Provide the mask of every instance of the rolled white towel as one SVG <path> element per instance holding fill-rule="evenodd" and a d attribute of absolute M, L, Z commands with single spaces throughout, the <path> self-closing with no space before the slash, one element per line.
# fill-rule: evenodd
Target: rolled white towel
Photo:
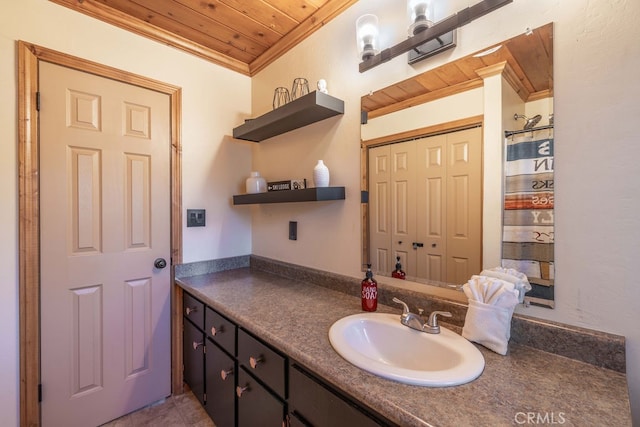
<path fill-rule="evenodd" d="M 518 297 L 520 303 L 523 303 L 526 292 L 530 291 L 532 288 L 526 275 L 512 268 L 495 267 L 491 269 L 483 270 L 480 275 L 497 278 L 503 280 L 513 283 L 519 294 Z"/>
<path fill-rule="evenodd" d="M 472 277 L 462 288 L 469 301 L 469 307 L 467 311 L 463 328 L 462 336 L 469 340 L 482 345 L 502 355 L 506 354 L 510 337 L 511 320 L 515 307 L 518 303 L 518 291 L 513 283 L 497 278 L 478 275 Z"/>
<path fill-rule="evenodd" d="M 506 308 L 485 304 L 474 300 L 470 300 L 464 326 L 462 332 L 462 336 L 467 339 L 482 345 L 495 352 L 502 355 L 506 355 L 508 347 L 508 342 L 510 338 L 510 323 L 512 315 L 512 311 Z"/>
<path fill-rule="evenodd" d="M 517 296 L 517 292 L 513 283 L 505 280 L 479 275 L 474 275 L 467 283 L 469 289 L 475 289 L 475 294 L 479 296 L 472 299 L 491 305 L 496 305 L 503 299 L 501 297 L 505 291 L 513 293 Z"/>

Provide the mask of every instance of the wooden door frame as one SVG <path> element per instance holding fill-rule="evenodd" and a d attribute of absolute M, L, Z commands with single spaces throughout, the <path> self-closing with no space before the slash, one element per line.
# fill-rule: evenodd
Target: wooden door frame
<path fill-rule="evenodd" d="M 19 220 L 19 331 L 20 387 L 20 426 L 37 426 L 41 424 L 40 401 L 40 231 L 39 156 L 39 119 L 37 110 L 39 86 L 39 62 L 44 61 L 141 87 L 168 95 L 170 100 L 171 188 L 171 351 L 171 373 L 172 393 L 182 393 L 182 362 L 180 322 L 181 318 L 182 292 L 174 283 L 174 266 L 182 262 L 181 130 L 181 88 L 165 83 L 103 65 L 22 41 L 18 41 L 18 92 L 17 96 L 18 116 Z"/>

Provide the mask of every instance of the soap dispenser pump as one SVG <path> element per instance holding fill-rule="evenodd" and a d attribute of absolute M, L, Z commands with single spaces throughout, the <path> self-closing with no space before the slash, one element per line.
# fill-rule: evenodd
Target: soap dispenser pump
<path fill-rule="evenodd" d="M 371 270 L 371 264 L 367 264 L 367 268 L 366 275 L 361 284 L 361 292 L 362 310 L 372 312 L 377 310 L 377 301 L 378 297 L 377 286 L 377 281 L 373 278 L 373 274 Z"/>
<path fill-rule="evenodd" d="M 392 273 L 392 277 L 400 279 L 405 280 L 406 276 L 406 273 L 402 270 L 402 266 L 400 262 L 400 256 L 397 256 L 396 259 L 397 261 L 395 267 L 396 268 Z"/>

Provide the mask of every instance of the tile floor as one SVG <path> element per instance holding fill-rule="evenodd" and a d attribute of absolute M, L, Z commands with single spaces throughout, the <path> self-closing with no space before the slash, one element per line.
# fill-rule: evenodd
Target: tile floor
<path fill-rule="evenodd" d="M 204 409 L 200 404 L 191 391 L 186 391 L 184 394 L 170 397 L 163 401 L 156 403 L 103 425 L 102 427 L 135 427 L 142 426 L 165 427 L 215 427 L 213 423 Z"/>

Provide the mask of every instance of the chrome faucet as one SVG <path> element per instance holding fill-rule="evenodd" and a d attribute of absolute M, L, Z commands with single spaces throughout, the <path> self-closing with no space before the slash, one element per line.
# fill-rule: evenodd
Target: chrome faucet
<path fill-rule="evenodd" d="M 419 331 L 434 334 L 440 333 L 440 328 L 437 316 L 440 315 L 446 317 L 452 317 L 451 312 L 439 311 L 435 311 L 430 314 L 428 320 L 425 322 L 422 316 L 423 309 L 419 309 L 419 314 L 411 313 L 406 303 L 394 297 L 392 301 L 403 305 L 403 312 L 401 316 L 401 323 L 406 326 Z"/>

